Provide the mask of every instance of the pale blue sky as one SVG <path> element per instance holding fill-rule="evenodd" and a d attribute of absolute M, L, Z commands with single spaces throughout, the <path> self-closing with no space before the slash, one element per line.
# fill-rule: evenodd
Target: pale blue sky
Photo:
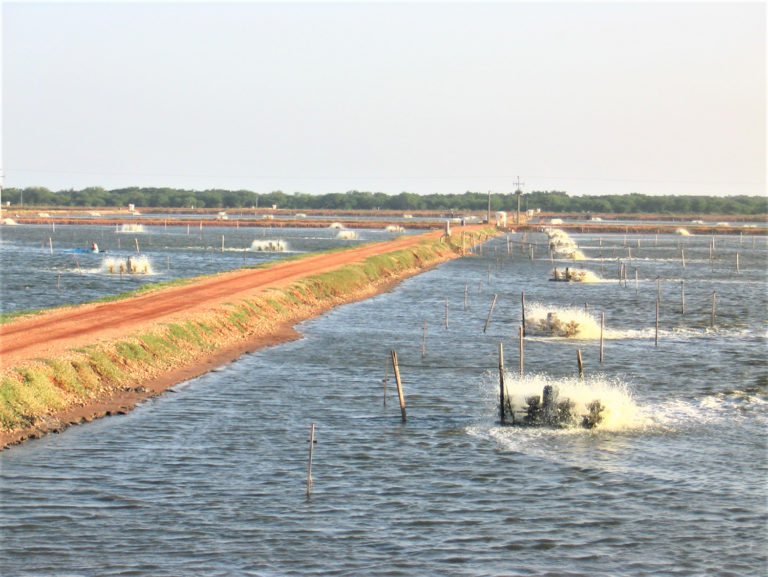
<path fill-rule="evenodd" d="M 563 190 L 571 194 L 766 194 L 766 3 L 736 3 L 416 2 L 52 3 L 5 1 L 2 6 L 3 102 L 2 167 L 5 187 L 42 185 L 54 190 L 87 187 L 157 186 L 321 193 L 355 190 L 422 193 L 511 192 L 519 174 L 526 190 Z"/>

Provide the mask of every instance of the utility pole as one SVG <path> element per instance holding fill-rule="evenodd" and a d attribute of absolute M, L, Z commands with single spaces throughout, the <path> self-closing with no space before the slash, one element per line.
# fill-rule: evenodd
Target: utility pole
<path fill-rule="evenodd" d="M 521 186 L 525 183 L 520 182 L 519 175 L 517 178 L 515 195 L 517 196 L 517 205 L 516 224 L 519 225 L 520 223 L 520 201 L 522 194 Z"/>

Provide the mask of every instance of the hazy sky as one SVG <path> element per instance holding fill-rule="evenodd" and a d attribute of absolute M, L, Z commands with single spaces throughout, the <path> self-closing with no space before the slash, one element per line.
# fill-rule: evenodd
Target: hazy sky
<path fill-rule="evenodd" d="M 156 186 L 320 193 L 362 190 L 395 194 L 405 191 L 418 193 L 511 192 L 519 175 L 525 190 L 563 190 L 571 194 L 766 194 L 766 3 L 481 2 L 232 2 L 41 3 L 4 1 L 2 5 L 2 168 L 5 187 L 44 186 L 53 190 L 87 187 Z"/>

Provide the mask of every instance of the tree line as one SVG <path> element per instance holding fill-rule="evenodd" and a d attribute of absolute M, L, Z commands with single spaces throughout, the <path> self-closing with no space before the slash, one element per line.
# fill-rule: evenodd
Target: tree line
<path fill-rule="evenodd" d="M 52 191 L 44 187 L 9 188 L 2 191 L 2 204 L 14 206 L 80 207 L 124 207 L 132 204 L 137 207 L 170 208 L 214 208 L 221 209 L 278 207 L 282 209 L 301 210 L 369 210 L 467 212 L 486 211 L 490 204 L 490 211 L 516 212 L 518 205 L 518 196 L 513 193 L 485 193 L 468 191 L 462 194 L 433 194 L 421 195 L 407 192 L 391 195 L 379 192 L 352 191 L 314 195 L 300 192 L 288 194 L 278 190 L 267 193 L 258 193 L 253 191 L 216 189 L 199 190 L 147 187 L 132 187 L 107 190 L 101 187 Z M 636 193 L 619 195 L 571 196 L 561 191 L 533 191 L 519 196 L 521 212 L 530 209 L 550 213 L 637 214 L 738 215 L 768 215 L 768 199 L 764 196 L 700 196 L 670 195 L 654 196 Z"/>

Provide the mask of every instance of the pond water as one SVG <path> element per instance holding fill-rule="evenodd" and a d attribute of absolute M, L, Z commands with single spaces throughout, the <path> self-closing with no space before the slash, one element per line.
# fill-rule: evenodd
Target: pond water
<path fill-rule="evenodd" d="M 1 452 L 2 532 L 0 563 L 7 575 L 575 575 L 765 575 L 768 549 L 766 499 L 768 404 L 766 261 L 767 239 L 714 238 L 709 237 L 596 235 L 571 235 L 585 259 L 549 258 L 545 234 L 515 234 L 488 241 L 475 255 L 448 262 L 371 299 L 339 308 L 299 325 L 302 339 L 260 351 L 181 385 L 125 415 L 104 419 Z M 576 403 L 598 399 L 606 406 L 605 420 L 594 429 L 501 426 L 499 419 L 499 343 L 504 344 L 505 386 L 511 399 L 522 399 L 549 384 Z M 526 336 L 520 376 L 519 336 L 523 291 L 531 329 L 537 310 L 591 328 L 577 339 L 540 332 Z M 590 271 L 593 282 L 548 282 L 554 267 Z M 402 420 L 391 364 L 391 350 L 397 352 L 408 419 Z M 307 495 L 309 433 L 315 424 L 311 494 Z M 205 251 L 188 268 L 203 267 L 209 258 Z M 601 313 L 605 317 L 602 363 L 599 333 Z M 584 379 L 578 377 L 577 354 L 583 358 Z"/>

